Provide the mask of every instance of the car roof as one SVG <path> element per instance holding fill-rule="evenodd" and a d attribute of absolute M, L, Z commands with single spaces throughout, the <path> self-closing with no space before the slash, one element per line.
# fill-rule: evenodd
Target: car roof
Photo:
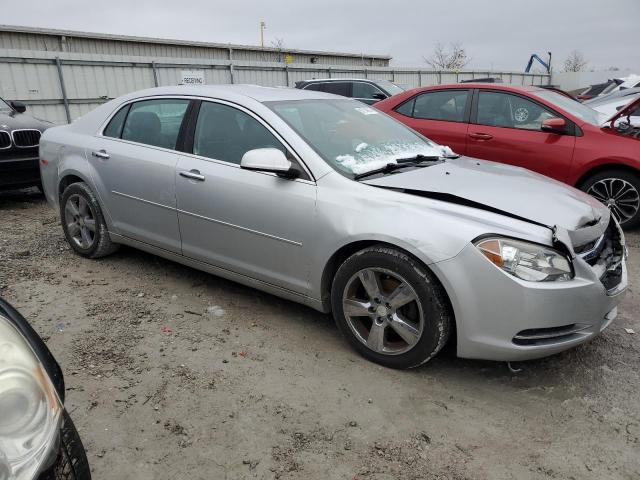
<path fill-rule="evenodd" d="M 414 88 L 403 93 L 407 94 L 411 91 L 411 95 L 424 91 L 443 89 L 470 89 L 475 88 L 487 90 L 498 90 L 517 93 L 518 92 L 532 92 L 544 90 L 542 87 L 532 86 L 522 86 L 497 83 L 492 83 L 477 82 L 473 83 L 460 83 L 436 85 L 427 86 Z"/>
<path fill-rule="evenodd" d="M 195 96 L 217 98 L 232 100 L 240 97 L 249 98 L 260 102 L 314 99 L 326 99 L 345 98 L 339 96 L 327 93 L 308 90 L 303 90 L 286 87 L 265 87 L 256 85 L 242 84 L 236 84 L 232 85 L 227 84 L 223 85 L 183 85 L 151 88 L 134 92 L 127 96 L 131 99 L 152 96 L 178 95 L 183 96 Z"/>
<path fill-rule="evenodd" d="M 316 79 L 304 80 L 302 83 L 328 82 L 353 81 L 359 81 L 364 82 L 375 83 L 382 80 L 362 78 L 322 78 L 320 79 Z"/>
<path fill-rule="evenodd" d="M 609 102 L 614 102 L 618 101 L 622 98 L 630 96 L 637 95 L 640 91 L 640 87 L 631 88 L 620 90 L 598 97 L 585 101 L 584 104 L 590 106 L 596 106 L 605 104 Z"/>

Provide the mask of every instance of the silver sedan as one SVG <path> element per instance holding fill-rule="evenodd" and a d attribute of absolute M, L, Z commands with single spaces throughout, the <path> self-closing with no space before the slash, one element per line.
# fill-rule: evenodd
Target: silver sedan
<path fill-rule="evenodd" d="M 319 92 L 251 86 L 179 86 L 135 92 L 106 103 L 70 125 L 47 129 L 40 143 L 41 175 L 48 202 L 59 212 L 66 239 L 78 254 L 94 259 L 112 253 L 123 243 L 333 314 L 339 328 L 353 347 L 368 359 L 390 367 L 412 368 L 429 360 L 451 339 L 460 357 L 511 361 L 542 357 L 591 340 L 612 322 L 627 284 L 624 236 L 608 209 L 584 193 L 526 170 L 469 158 L 458 158 L 449 148 L 437 145 L 382 113 L 359 102 Z"/>

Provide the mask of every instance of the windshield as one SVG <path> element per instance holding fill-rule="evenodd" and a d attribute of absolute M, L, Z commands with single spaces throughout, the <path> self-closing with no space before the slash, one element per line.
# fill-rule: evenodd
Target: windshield
<path fill-rule="evenodd" d="M 595 126 L 599 126 L 603 120 L 601 115 L 595 110 L 572 99 L 551 90 L 541 90 L 532 92 L 536 96 L 551 103 L 575 117 L 587 123 L 589 123 Z"/>
<path fill-rule="evenodd" d="M 388 92 L 391 95 L 395 95 L 404 91 L 406 90 L 402 88 L 402 87 L 390 81 L 386 80 L 376 80 L 375 82 Z"/>
<path fill-rule="evenodd" d="M 12 109 L 4 100 L 0 98 L 0 111 L 5 112 L 11 112 L 12 110 Z"/>
<path fill-rule="evenodd" d="M 452 154 L 449 148 L 442 147 L 419 135 L 380 111 L 354 100 L 306 100 L 266 102 L 269 107 L 286 122 L 333 168 L 344 175 L 350 177 L 383 167 L 400 159 L 421 155 L 433 157 Z"/>

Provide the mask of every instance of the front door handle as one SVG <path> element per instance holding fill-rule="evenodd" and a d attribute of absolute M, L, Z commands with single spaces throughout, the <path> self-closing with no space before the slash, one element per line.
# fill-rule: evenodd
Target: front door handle
<path fill-rule="evenodd" d="M 489 134 L 477 132 L 473 133 L 469 133 L 469 137 L 479 140 L 489 140 L 493 138 L 493 136 Z"/>
<path fill-rule="evenodd" d="M 110 158 L 110 156 L 103 148 L 102 150 L 94 151 L 92 151 L 92 156 L 105 160 Z"/>
<path fill-rule="evenodd" d="M 193 169 L 189 171 L 181 171 L 180 170 L 179 175 L 185 178 L 198 181 L 205 181 L 205 176 L 201 174 L 199 170 Z"/>

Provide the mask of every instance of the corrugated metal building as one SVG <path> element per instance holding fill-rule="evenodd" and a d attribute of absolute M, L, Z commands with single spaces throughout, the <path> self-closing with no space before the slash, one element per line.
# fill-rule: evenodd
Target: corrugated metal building
<path fill-rule="evenodd" d="M 166 58 L 180 58 L 258 62 L 283 62 L 285 54 L 289 56 L 292 63 L 331 65 L 350 65 L 388 67 L 391 57 L 375 55 L 277 48 L 177 40 L 82 32 L 14 26 L 0 25 L 0 49 L 27 50 L 89 54 L 154 57 L 159 59 Z"/>
<path fill-rule="evenodd" d="M 437 71 L 422 67 L 389 67 L 390 57 L 359 54 L 293 50 L 280 51 L 273 48 L 133 37 L 0 25 L 0 98 L 25 102 L 31 114 L 56 123 L 69 122 L 108 100 L 133 91 L 151 87 L 189 83 L 187 78 L 195 78 L 205 84 L 247 83 L 268 86 L 294 86 L 296 81 L 314 78 L 337 78 L 352 77 L 390 80 L 408 87 L 448 83 L 488 76 L 501 77 L 505 83 L 523 84 L 549 84 L 549 75 L 516 72 L 468 70 L 462 71 Z"/>

